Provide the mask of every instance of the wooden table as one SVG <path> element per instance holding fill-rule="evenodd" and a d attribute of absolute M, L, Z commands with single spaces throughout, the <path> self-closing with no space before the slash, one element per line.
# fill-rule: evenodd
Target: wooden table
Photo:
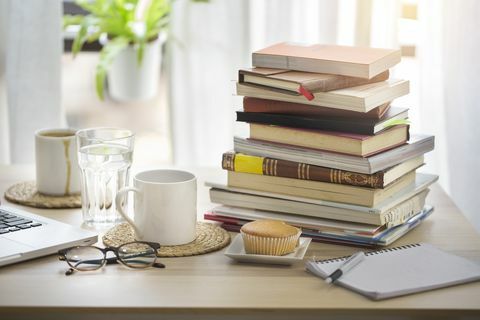
<path fill-rule="evenodd" d="M 341 287 L 329 286 L 319 279 L 305 272 L 303 262 L 291 267 L 239 264 L 224 256 L 222 251 L 194 257 L 160 259 L 168 268 L 137 271 L 128 270 L 119 265 L 109 265 L 97 272 L 76 273 L 69 277 L 65 277 L 66 264 L 57 260 L 55 255 L 0 268 L 0 319 L 77 319 L 81 318 L 124 319 L 224 319 L 228 317 L 234 319 L 344 319 L 349 319 L 357 316 L 363 319 L 410 318 L 427 318 L 440 316 L 467 319 L 480 319 L 480 282 L 474 283 L 376 302 Z M 480 263 L 480 237 L 440 187 L 435 184 L 427 201 L 435 206 L 435 213 L 421 225 L 403 238 L 395 242 L 394 246 L 417 242 L 428 242 L 448 251 Z M 33 167 L 0 167 L 0 193 L 13 183 L 33 177 Z M 348 247 L 318 243 L 312 243 L 306 255 L 328 258 L 350 254 L 358 249 Z M 199 177 L 199 217 L 213 204 L 209 203 L 207 188 L 203 186 L 203 180 L 222 173 L 219 169 L 190 170 Z M 27 210 L 68 223 L 81 225 L 80 210 L 47 210 L 28 208 Z"/>

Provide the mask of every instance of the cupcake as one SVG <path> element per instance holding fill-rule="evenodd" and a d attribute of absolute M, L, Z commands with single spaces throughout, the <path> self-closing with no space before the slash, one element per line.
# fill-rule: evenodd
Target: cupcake
<path fill-rule="evenodd" d="M 301 230 L 287 224 L 282 221 L 274 220 L 257 220 L 243 225 L 240 231 L 242 235 L 243 240 L 246 253 L 251 254 L 276 255 L 277 256 L 288 254 L 294 251 L 301 233 Z"/>

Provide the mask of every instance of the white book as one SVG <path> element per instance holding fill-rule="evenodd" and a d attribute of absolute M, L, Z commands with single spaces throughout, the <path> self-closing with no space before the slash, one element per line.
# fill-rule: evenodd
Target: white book
<path fill-rule="evenodd" d="M 364 246 L 387 246 L 391 244 L 419 225 L 424 220 L 433 213 L 433 206 L 427 205 L 422 209 L 402 224 L 395 227 L 385 229 L 378 226 L 373 226 L 342 221 L 296 216 L 259 210 L 225 206 L 216 207 L 210 210 L 216 217 L 208 216 L 208 220 L 224 222 L 223 226 L 231 223 L 223 220 L 226 218 L 233 218 L 248 221 L 263 219 L 281 220 L 296 227 L 302 228 L 302 235 L 321 241 L 326 241 L 331 240 L 346 243 Z M 236 221 L 237 225 L 242 222 Z"/>
<path fill-rule="evenodd" d="M 353 87 L 324 92 L 316 92 L 314 99 L 308 100 L 301 96 L 296 96 L 277 92 L 248 85 L 248 84 L 237 83 L 237 94 L 243 96 L 297 103 L 313 105 L 321 107 L 328 107 L 337 109 L 354 111 L 359 112 L 367 112 L 379 106 L 409 93 L 409 81 L 405 80 L 392 79 L 384 81 Z"/>
<path fill-rule="evenodd" d="M 385 299 L 398 296 L 476 281 L 480 279 L 480 265 L 463 258 L 443 251 L 429 244 L 421 243 L 385 249 L 366 253 L 366 258 L 352 269 L 341 276 L 335 283 L 346 288 L 350 289 L 375 300 Z M 326 278 L 341 266 L 347 257 L 317 261 L 310 260 L 306 262 L 306 269 L 313 274 L 324 279 Z"/>
<path fill-rule="evenodd" d="M 272 143 L 270 142 L 234 137 L 234 148 L 235 152 L 251 155 L 291 161 L 342 170 L 370 174 L 386 169 L 403 162 L 421 155 L 434 149 L 434 136 L 428 135 L 424 135 L 412 134 L 408 143 L 390 150 L 366 158 L 306 148 Z"/>
<path fill-rule="evenodd" d="M 415 207 L 422 207 L 427 193 L 426 189 L 438 179 L 438 176 L 418 173 L 417 172 L 415 182 L 411 184 L 391 197 L 373 207 L 369 207 L 336 202 L 286 195 L 270 192 L 260 191 L 244 188 L 229 187 L 222 182 L 206 182 L 205 185 L 212 188 L 210 194 L 212 202 L 233 206 L 256 209 L 260 209 L 279 212 L 347 221 L 379 225 L 386 224 L 390 226 L 396 225 L 405 221 L 406 217 L 403 210 L 400 210 L 396 207 L 424 192 L 424 194 L 418 197 L 417 205 L 413 199 L 411 204 L 406 204 L 406 211 L 416 211 Z"/>

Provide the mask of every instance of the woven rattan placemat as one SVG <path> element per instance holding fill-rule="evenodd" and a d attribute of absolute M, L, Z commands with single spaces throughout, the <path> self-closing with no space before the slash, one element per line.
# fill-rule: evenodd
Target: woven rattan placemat
<path fill-rule="evenodd" d="M 157 255 L 160 257 L 181 257 L 199 255 L 219 250 L 227 246 L 230 242 L 230 236 L 227 231 L 216 225 L 211 223 L 201 222 L 197 222 L 196 229 L 196 239 L 188 244 L 173 246 L 163 246 L 158 250 Z M 134 232 L 131 226 L 127 223 L 121 223 L 108 231 L 103 237 L 104 244 L 108 246 L 118 246 L 124 243 L 134 241 Z"/>
<path fill-rule="evenodd" d="M 40 208 L 81 208 L 81 194 L 64 196 L 51 196 L 39 193 L 37 190 L 35 181 L 19 182 L 11 187 L 5 192 L 5 198 L 10 201 L 16 203 L 23 205 Z"/>

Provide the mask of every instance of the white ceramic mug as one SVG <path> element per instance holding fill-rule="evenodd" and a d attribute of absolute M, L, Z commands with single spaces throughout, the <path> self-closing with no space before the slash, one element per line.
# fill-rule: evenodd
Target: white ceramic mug
<path fill-rule="evenodd" d="M 68 128 L 53 128 L 51 129 L 44 129 L 36 131 L 35 136 L 36 172 L 36 185 L 39 192 L 45 194 L 59 196 L 79 193 L 81 189 L 80 173 L 78 165 L 76 144 L 75 137 L 76 130 Z"/>
<path fill-rule="evenodd" d="M 126 187 L 121 189 L 116 196 L 116 206 L 119 212 L 127 222 L 131 224 L 135 232 L 136 240 L 157 242 L 163 245 L 180 245 L 194 241 L 196 234 L 196 204 L 197 196 L 196 177 L 188 172 L 176 170 L 153 170 L 137 173 L 133 179 L 134 187 Z M 134 216 L 133 221 L 125 212 L 123 202 L 128 192 L 134 192 Z"/>

